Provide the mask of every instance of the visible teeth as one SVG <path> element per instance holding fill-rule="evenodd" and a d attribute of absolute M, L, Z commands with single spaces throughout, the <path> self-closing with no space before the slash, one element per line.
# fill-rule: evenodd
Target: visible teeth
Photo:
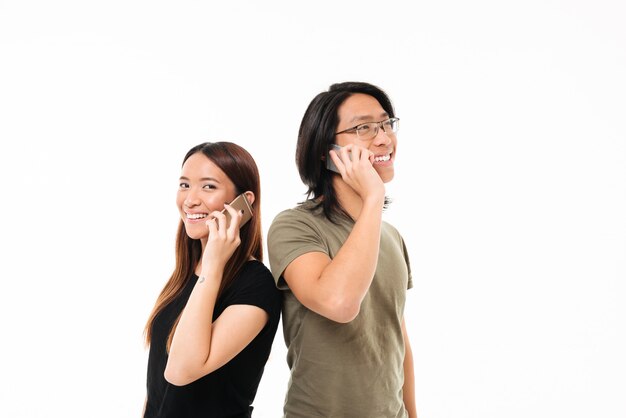
<path fill-rule="evenodd" d="M 374 158 L 374 161 L 377 162 L 381 162 L 388 161 L 390 158 L 390 154 L 383 156 L 378 156 Z"/>
<path fill-rule="evenodd" d="M 201 219 L 207 217 L 207 214 L 191 214 L 187 213 L 187 218 L 190 219 Z"/>

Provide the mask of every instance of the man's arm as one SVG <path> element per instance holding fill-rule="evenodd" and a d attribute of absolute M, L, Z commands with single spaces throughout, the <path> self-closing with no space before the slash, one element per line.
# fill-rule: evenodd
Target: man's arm
<path fill-rule="evenodd" d="M 402 327 L 403 337 L 405 345 L 404 372 L 403 398 L 405 407 L 408 412 L 410 418 L 417 418 L 415 395 L 415 388 L 414 369 L 412 352 L 408 335 L 407 333 L 404 319 L 403 318 Z"/>
<path fill-rule="evenodd" d="M 330 155 L 341 174 L 341 180 L 335 179 L 335 188 L 340 203 L 345 198 L 344 208 L 355 220 L 354 227 L 340 249 L 332 260 L 326 254 L 319 252 L 308 252 L 293 260 L 282 273 L 284 279 L 298 300 L 309 309 L 331 320 L 342 323 L 350 322 L 359 314 L 361 302 L 367 293 L 375 272 L 378 260 L 382 219 L 382 211 L 384 204 L 385 188 L 380 176 L 373 167 L 373 153 L 363 148 L 349 144 L 341 149 L 341 158 L 332 150 Z"/>
<path fill-rule="evenodd" d="M 376 269 L 379 251 L 383 198 L 365 201 L 362 210 L 348 238 L 332 261 L 326 254 L 319 252 L 306 253 L 293 260 L 284 271 L 283 277 L 298 300 L 309 309 L 331 320 L 342 323 L 350 322 L 358 315 L 362 301 L 368 291 Z"/>

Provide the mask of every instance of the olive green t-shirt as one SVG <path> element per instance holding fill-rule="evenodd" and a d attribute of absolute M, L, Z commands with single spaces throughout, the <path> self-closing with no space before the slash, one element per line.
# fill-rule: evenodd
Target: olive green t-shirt
<path fill-rule="evenodd" d="M 335 418 L 403 418 L 407 416 L 403 402 L 402 389 L 404 381 L 403 365 L 405 349 L 401 327 L 407 290 L 412 284 L 409 261 L 403 239 L 395 228 L 386 222 L 382 224 L 378 262 L 371 286 L 362 302 L 358 316 L 351 322 L 344 324 L 332 321 L 308 309 L 297 300 L 282 277 L 285 268 L 298 256 L 311 252 L 322 252 L 333 258 L 346 240 L 354 225 L 354 221 L 346 217 L 337 218 L 338 225 L 329 221 L 320 209 L 313 209 L 313 203 L 309 201 L 293 209 L 284 210 L 276 216 L 268 233 L 268 250 L 271 270 L 279 288 L 283 291 L 283 333 L 288 350 L 287 359 L 291 372 L 284 408 L 285 418 L 310 418 L 314 417 Z"/>

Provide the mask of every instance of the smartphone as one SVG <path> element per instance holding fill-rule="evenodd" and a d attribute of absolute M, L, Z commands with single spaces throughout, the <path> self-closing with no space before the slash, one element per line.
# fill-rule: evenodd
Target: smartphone
<path fill-rule="evenodd" d="M 229 203 L 230 206 L 237 211 L 243 210 L 243 214 L 240 225 L 240 228 L 244 226 L 252 217 L 252 209 L 246 196 L 242 193 Z M 231 217 L 230 212 L 225 208 L 221 211 L 226 217 L 227 225 L 230 225 Z"/>
<path fill-rule="evenodd" d="M 334 162 L 332 160 L 329 153 L 327 153 L 326 160 L 326 168 L 337 173 L 339 173 L 339 171 L 336 166 Z M 342 147 L 338 145 L 334 144 L 332 144 L 330 150 L 329 148 L 329 152 L 332 148 L 338 155 Z"/>

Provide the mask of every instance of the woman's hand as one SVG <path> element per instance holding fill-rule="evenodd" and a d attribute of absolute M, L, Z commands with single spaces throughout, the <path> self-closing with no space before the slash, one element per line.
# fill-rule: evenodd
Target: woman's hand
<path fill-rule="evenodd" d="M 224 213 L 217 211 L 210 213 L 206 224 L 209 230 L 209 235 L 203 253 L 203 257 L 202 261 L 203 269 L 209 266 L 219 267 L 223 268 L 241 242 L 239 231 L 239 227 L 242 217 L 242 213 L 237 211 L 227 204 L 224 204 L 225 208 L 231 216 L 231 220 L 229 225 L 227 225 L 227 218 Z"/>
<path fill-rule="evenodd" d="M 366 149 L 352 144 L 350 144 L 342 147 L 338 154 L 335 150 L 329 150 L 329 155 L 337 167 L 343 179 L 364 201 L 371 197 L 374 198 L 384 198 L 385 190 L 384 184 L 380 176 L 374 168 L 373 163 L 374 153 Z"/>

